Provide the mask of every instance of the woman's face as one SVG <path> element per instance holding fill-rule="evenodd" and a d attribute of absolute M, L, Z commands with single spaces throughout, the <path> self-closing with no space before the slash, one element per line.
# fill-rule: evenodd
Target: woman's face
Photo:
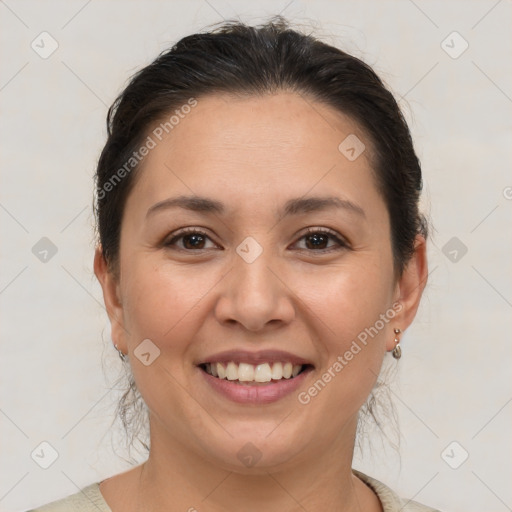
<path fill-rule="evenodd" d="M 376 381 L 385 352 L 394 348 L 394 327 L 406 328 L 413 319 L 422 289 L 415 270 L 405 273 L 401 281 L 394 280 L 389 218 L 383 198 L 378 191 L 369 161 L 370 142 L 354 122 L 324 105 L 296 94 L 284 93 L 243 99 L 217 95 L 202 98 L 169 132 L 146 156 L 140 175 L 126 203 L 121 231 L 119 281 L 106 272 L 97 252 L 96 270 L 102 284 L 112 325 L 112 339 L 129 357 L 138 387 L 151 413 L 152 443 L 176 447 L 231 470 L 242 471 L 256 463 L 256 468 L 278 467 L 342 450 L 353 437 L 357 414 Z M 299 375 L 287 379 L 290 366 Z M 221 374 L 227 372 L 225 380 L 208 373 Z"/>

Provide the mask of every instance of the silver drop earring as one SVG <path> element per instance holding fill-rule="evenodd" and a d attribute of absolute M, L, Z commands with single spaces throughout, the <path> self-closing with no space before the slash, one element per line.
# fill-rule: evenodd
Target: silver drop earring
<path fill-rule="evenodd" d="M 396 345 L 395 346 L 392 352 L 393 357 L 397 360 L 401 358 L 402 352 L 399 339 L 398 339 L 397 335 L 401 333 L 401 331 L 399 328 L 395 328 L 394 331 L 395 335 L 395 339 L 394 340 Z"/>
<path fill-rule="evenodd" d="M 116 343 L 114 346 L 117 351 L 120 358 L 123 362 L 126 362 L 127 358 L 127 355 L 122 352 L 118 347 Z"/>

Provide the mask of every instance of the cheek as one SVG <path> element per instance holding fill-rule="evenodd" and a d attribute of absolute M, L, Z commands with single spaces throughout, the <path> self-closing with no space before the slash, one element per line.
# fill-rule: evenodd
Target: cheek
<path fill-rule="evenodd" d="M 383 268 L 370 258 L 361 258 L 361 262 L 354 264 L 350 262 L 336 267 L 322 269 L 315 272 L 303 273 L 300 279 L 296 279 L 297 284 L 294 289 L 300 299 L 314 312 L 324 325 L 326 331 L 331 333 L 330 338 L 344 340 L 348 337 L 355 337 L 366 328 L 374 324 L 379 318 L 391 305 L 393 287 L 389 274 L 389 269 Z"/>
<path fill-rule="evenodd" d="M 213 276 L 199 272 L 191 267 L 179 267 L 160 262 L 156 263 L 148 256 L 127 261 L 123 293 L 124 301 L 123 306 L 125 324 L 129 333 L 128 340 L 129 350 L 132 355 L 131 366 L 138 389 L 152 413 L 158 416 L 172 403 L 175 410 L 184 410 L 190 402 L 190 396 L 184 389 L 183 384 L 189 375 L 190 368 L 182 363 L 190 360 L 189 354 L 191 343 L 201 328 L 202 319 L 197 316 L 201 310 L 201 299 L 205 297 L 216 281 Z M 137 360 L 137 347 L 147 338 L 159 348 L 160 354 L 147 366 Z"/>
<path fill-rule="evenodd" d="M 187 336 L 187 332 L 194 328 L 198 329 L 197 313 L 201 308 L 201 301 L 214 286 L 218 279 L 216 274 L 202 272 L 191 265 L 182 267 L 160 262 L 156 263 L 149 257 L 142 257 L 137 261 L 126 262 L 130 270 L 123 289 L 125 322 L 130 335 L 132 346 L 147 337 L 161 348 L 167 343 L 169 349 L 177 351 L 186 347 L 180 347 L 179 340 L 190 339 L 192 332 Z M 174 341 L 170 345 L 169 340 Z"/>
<path fill-rule="evenodd" d="M 296 293 L 310 311 L 309 317 L 314 318 L 319 338 L 318 346 L 322 348 L 322 369 L 318 376 L 321 381 L 311 392 L 310 397 L 326 407 L 335 403 L 343 404 L 349 410 L 356 411 L 364 402 L 371 390 L 379 373 L 386 348 L 385 343 L 388 336 L 392 336 L 392 319 L 395 313 L 392 309 L 392 285 L 387 272 L 367 260 L 367 265 L 353 267 L 348 265 L 337 269 L 303 278 Z"/>

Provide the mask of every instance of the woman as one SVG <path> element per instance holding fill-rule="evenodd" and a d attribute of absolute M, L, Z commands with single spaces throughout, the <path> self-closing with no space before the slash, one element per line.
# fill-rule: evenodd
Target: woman
<path fill-rule="evenodd" d="M 113 342 L 123 359 L 129 361 L 135 383 L 149 411 L 150 449 L 146 463 L 86 488 L 82 492 L 37 510 L 44 511 L 95 510 L 132 512 L 145 510 L 222 511 L 430 511 L 434 509 L 400 498 L 383 483 L 351 468 L 360 409 L 372 392 L 387 352 L 400 359 L 400 338 L 414 319 L 427 278 L 426 245 L 427 229 L 417 206 L 422 185 L 421 171 L 406 123 L 392 95 L 366 63 L 291 28 L 279 17 L 258 28 L 231 21 L 211 32 L 187 36 L 136 75 L 108 113 L 109 136 L 97 165 L 97 212 L 99 239 L 94 265 L 111 323 Z"/>

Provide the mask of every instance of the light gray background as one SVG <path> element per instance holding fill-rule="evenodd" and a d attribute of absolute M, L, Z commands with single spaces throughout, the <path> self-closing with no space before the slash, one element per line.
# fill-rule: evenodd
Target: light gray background
<path fill-rule="evenodd" d="M 397 454 L 376 439 L 375 450 L 356 457 L 354 466 L 387 483 L 401 494 L 446 511 L 512 511 L 510 426 L 512 417 L 511 355 L 512 295 L 510 258 L 512 197 L 511 156 L 511 1 L 367 1 L 307 2 L 296 0 L 256 2 L 215 0 L 171 2 L 113 1 L 32 1 L 0 0 L 1 179 L 0 210 L 2 270 L 0 280 L 1 331 L 0 474 L 0 510 L 18 512 L 75 492 L 81 487 L 130 467 L 112 451 L 109 429 L 118 392 L 109 390 L 120 368 L 110 343 L 110 329 L 93 269 L 92 173 L 105 137 L 105 112 L 130 75 L 179 38 L 225 18 L 237 17 L 255 24 L 280 11 L 293 22 L 316 21 L 318 35 L 369 62 L 386 81 L 404 106 L 424 169 L 425 191 L 423 204 L 436 229 L 430 242 L 430 280 L 416 321 L 403 338 L 403 357 L 392 389 L 402 432 L 401 463 Z M 44 440 L 57 450 L 59 458 L 45 471 L 29 455 Z M 30 47 L 33 40 L 40 45 L 45 30 L 58 42 L 58 49 L 45 60 Z M 59 251 L 45 263 L 39 260 L 31 250 L 42 237 L 48 237 Z M 455 236 L 467 249 L 465 256 L 458 248 L 442 248 Z M 465 43 L 451 32 L 457 31 L 470 46 L 459 58 L 451 58 Z M 457 469 L 451 469 L 463 455 L 466 450 L 470 457 Z M 455 448 L 440 454 L 455 440 Z"/>

